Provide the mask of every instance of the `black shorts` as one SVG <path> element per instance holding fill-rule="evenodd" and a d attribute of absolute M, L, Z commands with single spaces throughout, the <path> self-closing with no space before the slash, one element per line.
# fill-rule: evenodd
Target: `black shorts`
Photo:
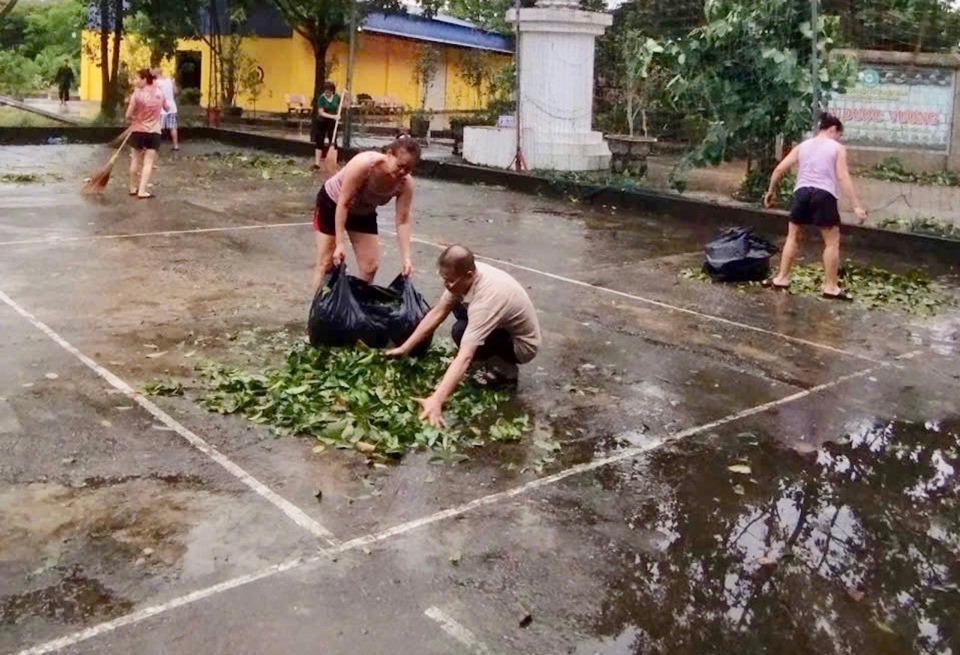
<path fill-rule="evenodd" d="M 134 132 L 131 136 L 132 148 L 140 150 L 158 150 L 161 142 L 161 136 L 159 133 L 145 132 Z"/>
<path fill-rule="evenodd" d="M 790 212 L 790 222 L 800 225 L 813 225 L 819 228 L 832 228 L 841 224 L 837 198 L 829 192 L 822 189 L 811 187 L 803 187 L 796 190 Z"/>
<path fill-rule="evenodd" d="M 336 236 L 335 219 L 337 204 L 329 196 L 322 186 L 318 193 L 314 219 L 314 228 L 325 235 Z M 378 235 L 377 212 L 372 213 L 360 215 L 349 212 L 346 225 L 347 232 L 353 232 Z"/>

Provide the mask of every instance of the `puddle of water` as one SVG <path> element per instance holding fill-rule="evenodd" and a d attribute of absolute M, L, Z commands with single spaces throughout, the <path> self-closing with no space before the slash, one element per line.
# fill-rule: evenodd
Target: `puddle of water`
<path fill-rule="evenodd" d="M 612 552 L 608 559 L 609 591 L 591 631 L 599 638 L 585 653 L 851 653 L 960 653 L 960 490 L 960 418 L 925 423 L 869 423 L 811 453 L 797 453 L 778 446 L 775 439 L 745 433 L 731 439 L 690 441 L 654 453 L 637 471 L 664 490 L 663 495 L 628 507 L 626 519 L 632 528 L 659 535 L 644 545 Z M 604 483 L 625 485 L 610 473 Z"/>
<path fill-rule="evenodd" d="M 74 567 L 68 575 L 55 584 L 41 589 L 0 599 L 0 624 L 15 625 L 25 620 L 40 617 L 61 623 L 70 624 L 84 623 L 93 620 L 105 620 L 124 614 L 132 608 L 134 603 L 116 596 L 99 581 L 85 577 L 79 567 Z"/>

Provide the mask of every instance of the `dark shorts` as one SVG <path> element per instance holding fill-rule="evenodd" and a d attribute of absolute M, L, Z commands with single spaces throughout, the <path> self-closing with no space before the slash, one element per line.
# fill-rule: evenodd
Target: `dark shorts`
<path fill-rule="evenodd" d="M 509 331 L 503 328 L 496 328 L 488 335 L 483 344 L 476 351 L 474 355 L 474 361 L 484 361 L 493 357 L 499 357 L 507 362 L 515 364 L 519 363 L 514 346 L 513 338 Z M 454 307 L 453 312 L 456 321 L 452 328 L 452 337 L 455 343 L 459 347 L 468 326 L 468 312 L 465 306 L 461 304 Z"/>
<path fill-rule="evenodd" d="M 318 193 L 314 219 L 314 228 L 323 234 L 331 236 L 336 236 L 335 224 L 336 204 L 329 196 L 323 186 Z M 372 213 L 361 215 L 349 213 L 346 225 L 347 232 L 352 232 L 378 235 L 377 212 Z"/>
<path fill-rule="evenodd" d="M 313 129 L 313 139 L 316 149 L 321 150 L 329 148 L 333 141 L 336 122 L 337 121 L 323 117 L 317 117 Z"/>
<path fill-rule="evenodd" d="M 813 225 L 819 228 L 832 228 L 841 224 L 837 198 L 829 192 L 818 188 L 810 187 L 803 187 L 796 190 L 790 212 L 790 222 L 800 225 Z"/>
<path fill-rule="evenodd" d="M 61 101 L 68 102 L 70 99 L 70 93 L 69 95 L 70 87 L 68 86 L 66 87 L 59 87 L 58 92 L 59 90 L 59 98 Z"/>
<path fill-rule="evenodd" d="M 134 132 L 131 136 L 132 148 L 140 150 L 158 150 L 160 146 L 161 136 L 159 133 L 145 132 Z"/>

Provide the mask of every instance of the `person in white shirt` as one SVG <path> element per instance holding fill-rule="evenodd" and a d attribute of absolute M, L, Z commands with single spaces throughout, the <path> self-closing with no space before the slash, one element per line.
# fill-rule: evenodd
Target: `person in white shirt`
<path fill-rule="evenodd" d="M 178 91 L 174 80 L 164 74 L 162 70 L 158 67 L 153 70 L 157 86 L 161 90 L 168 105 L 170 108 L 161 115 L 162 129 L 169 130 L 173 145 L 173 150 L 179 150 L 177 114 L 178 110 L 175 99 Z"/>

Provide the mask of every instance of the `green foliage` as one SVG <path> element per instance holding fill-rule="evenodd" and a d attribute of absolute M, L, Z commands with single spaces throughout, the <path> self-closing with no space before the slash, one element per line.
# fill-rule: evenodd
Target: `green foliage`
<path fill-rule="evenodd" d="M 466 380 L 447 402 L 444 412 L 452 427 L 443 429 L 433 428 L 419 419 L 419 406 L 414 398 L 428 396 L 452 360 L 452 350 L 449 346 L 435 347 L 423 358 L 388 359 L 382 351 L 365 348 L 312 348 L 300 342 L 289 351 L 283 368 L 253 374 L 217 364 L 205 368 L 206 391 L 201 403 L 211 411 L 227 414 L 242 414 L 252 421 L 270 426 L 277 433 L 314 437 L 323 444 L 400 456 L 410 448 L 454 451 L 463 446 L 479 445 L 486 441 L 513 441 L 521 438 L 528 426 L 528 416 L 504 417 L 497 410 L 510 396 L 504 391 L 488 389 Z"/>
<path fill-rule="evenodd" d="M 430 86 L 434 80 L 443 63 L 443 53 L 438 49 L 428 44 L 421 44 L 411 75 L 413 83 L 420 87 L 421 97 L 420 109 L 425 110 Z"/>
<path fill-rule="evenodd" d="M 296 159 L 279 155 L 263 153 L 231 152 L 215 152 L 191 156 L 193 160 L 211 163 L 210 175 L 219 175 L 225 169 L 243 170 L 252 172 L 257 176 L 265 180 L 283 177 L 310 177 L 311 173 Z"/>
<path fill-rule="evenodd" d="M 55 75 L 65 59 L 70 60 L 74 68 L 79 59 L 80 49 L 80 35 L 84 17 L 82 0 L 65 0 L 57 3 L 22 3 L 17 5 L 0 27 L 0 93 L 19 96 L 42 89 L 52 84 Z"/>
<path fill-rule="evenodd" d="M 643 136 L 649 136 L 648 120 L 646 114 L 649 96 L 648 83 L 656 58 L 665 51 L 664 46 L 638 29 L 631 29 L 624 32 L 621 37 L 621 53 L 624 73 L 623 77 L 629 135 L 634 137 L 636 118 L 640 115 Z"/>
<path fill-rule="evenodd" d="M 705 24 L 667 47 L 675 62 L 677 74 L 669 85 L 675 103 L 691 114 L 701 114 L 711 122 L 704 140 L 685 157 L 675 172 L 673 179 L 681 183 L 688 169 L 695 166 L 716 165 L 735 156 L 744 156 L 760 165 L 762 175 L 773 169 L 776 139 L 781 135 L 788 142 L 796 142 L 806 133 L 812 123 L 811 109 L 813 84 L 810 68 L 812 30 L 809 21 L 809 4 L 802 0 L 713 0 L 705 5 Z M 833 53 L 839 34 L 838 18 L 823 15 L 816 27 L 821 61 L 819 81 L 825 95 L 842 91 L 855 79 L 856 67 L 854 60 Z"/>
<path fill-rule="evenodd" d="M 748 172 L 734 196 L 738 200 L 744 202 L 759 203 L 768 189 L 770 176 L 768 172 L 755 165 Z M 796 175 L 794 171 L 788 171 L 781 179 L 777 187 L 777 199 L 782 206 L 789 206 L 792 201 L 796 182 Z"/>
<path fill-rule="evenodd" d="M 889 157 L 869 168 L 857 172 L 858 176 L 881 180 L 931 186 L 960 186 L 960 175 L 949 169 L 930 171 L 915 172 L 907 169 L 905 165 L 896 157 Z"/>
<path fill-rule="evenodd" d="M 448 0 L 443 3 L 445 11 L 451 15 L 472 22 L 485 29 L 505 34 L 511 34 L 515 31 L 513 24 L 507 22 L 505 18 L 507 11 L 515 7 L 517 0 Z M 605 0 L 581 0 L 580 4 L 581 8 L 596 11 L 601 11 L 607 9 Z M 531 7 L 535 5 L 535 0 L 521 0 L 520 7 Z"/>
<path fill-rule="evenodd" d="M 39 67 L 30 59 L 14 51 L 0 51 L 0 93 L 17 97 L 21 97 L 40 86 L 40 78 Z"/>
<path fill-rule="evenodd" d="M 877 223 L 879 227 L 929 236 L 933 236 L 950 239 L 960 240 L 960 227 L 944 222 L 932 217 L 922 217 L 918 218 L 899 218 L 885 219 Z"/>
<path fill-rule="evenodd" d="M 174 380 L 162 380 L 144 385 L 144 393 L 153 396 L 183 396 L 185 389 L 181 382 Z"/>
<path fill-rule="evenodd" d="M 855 302 L 872 309 L 891 309 L 910 314 L 931 315 L 948 306 L 956 306 L 956 299 L 934 285 L 928 276 L 917 270 L 903 275 L 877 267 L 847 263 L 841 268 L 840 277 L 843 286 L 854 296 Z M 789 294 L 820 296 L 825 273 L 820 265 L 799 265 L 792 268 Z M 680 278 L 711 282 L 710 276 L 700 268 L 691 268 L 681 271 Z M 760 286 L 757 282 L 744 283 L 749 286 Z"/>
<path fill-rule="evenodd" d="M 955 3 L 937 0 L 823 0 L 823 12 L 839 15 L 846 40 L 861 49 L 910 51 L 915 52 L 955 52 L 960 41 L 960 13 Z"/>

